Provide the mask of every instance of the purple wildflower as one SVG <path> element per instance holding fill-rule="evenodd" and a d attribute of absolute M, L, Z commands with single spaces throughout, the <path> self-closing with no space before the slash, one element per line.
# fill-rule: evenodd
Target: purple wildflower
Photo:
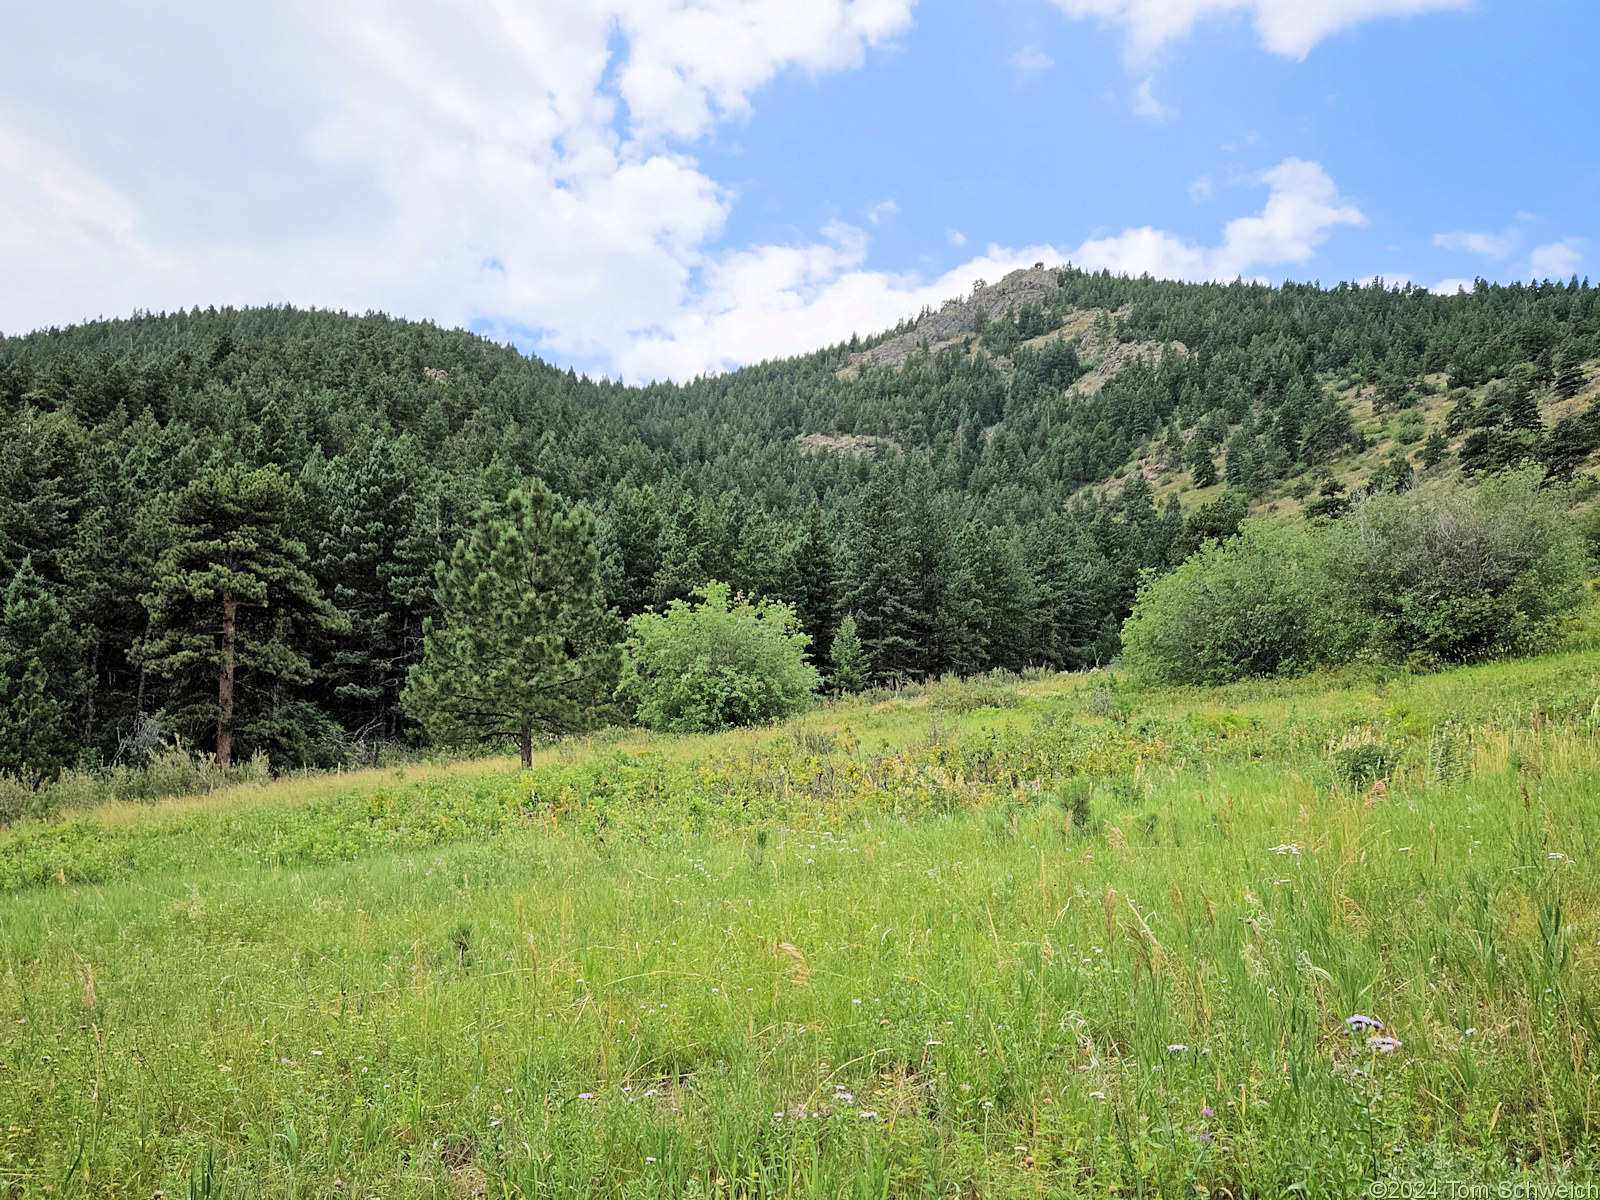
<path fill-rule="evenodd" d="M 1207 1132 L 1201 1134 L 1199 1140 L 1204 1144 L 1210 1144 L 1214 1140 L 1213 1135 Z"/>
<path fill-rule="evenodd" d="M 1402 1046 L 1402 1041 L 1390 1036 L 1374 1036 L 1368 1038 L 1368 1045 L 1378 1052 L 1383 1053 L 1390 1053 Z"/>
<path fill-rule="evenodd" d="M 1202 1108 L 1202 1116 L 1207 1117 L 1211 1117 L 1215 1115 L 1214 1110 L 1208 1105 L 1204 1105 Z"/>
<path fill-rule="evenodd" d="M 1346 1018 L 1345 1023 L 1351 1032 L 1358 1033 L 1368 1030 L 1382 1031 L 1384 1027 L 1380 1020 L 1360 1014 L 1356 1014 Z"/>
<path fill-rule="evenodd" d="M 578 1098 L 584 1100 L 590 1100 L 595 1098 L 595 1093 L 590 1092 L 579 1093 Z"/>
<path fill-rule="evenodd" d="M 1180 1053 L 1188 1051 L 1188 1047 L 1183 1044 L 1168 1044 L 1166 1048 L 1169 1053 Z"/>

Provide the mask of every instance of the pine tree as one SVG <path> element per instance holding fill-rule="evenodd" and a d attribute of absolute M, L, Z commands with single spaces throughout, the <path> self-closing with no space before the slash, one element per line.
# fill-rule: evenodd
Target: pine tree
<path fill-rule="evenodd" d="M 853 530 L 845 604 L 854 615 L 873 679 L 903 679 L 920 675 L 929 633 L 926 620 L 916 601 L 921 591 L 912 517 L 903 483 L 903 473 L 895 463 L 878 463 L 873 468 Z"/>
<path fill-rule="evenodd" d="M 1442 428 L 1433 428 L 1424 444 L 1420 454 L 1420 462 L 1424 469 L 1431 469 L 1443 461 L 1449 449 L 1449 440 Z"/>
<path fill-rule="evenodd" d="M 832 644 L 836 623 L 839 584 L 834 552 L 819 503 L 814 498 L 806 511 L 797 535 L 788 548 L 785 595 L 793 607 L 803 629 L 812 639 L 809 657 L 815 666 L 822 655 L 822 647 Z"/>
<path fill-rule="evenodd" d="M 1543 421 L 1532 388 L 1519 384 L 1507 388 L 1501 400 L 1501 423 L 1507 430 L 1521 430 L 1538 431 L 1543 428 Z"/>
<path fill-rule="evenodd" d="M 614 618 L 603 608 L 594 520 L 584 508 L 565 511 L 547 488 L 535 481 L 511 492 L 504 502 L 484 503 L 468 536 L 457 542 L 448 564 L 440 564 L 437 578 L 440 621 L 425 624 L 423 661 L 412 668 L 401 703 L 438 740 L 447 744 L 514 738 L 524 767 L 530 766 L 534 734 L 552 736 L 589 726 L 616 683 L 618 663 Z"/>
<path fill-rule="evenodd" d="M 1318 495 L 1305 503 L 1303 513 L 1307 520 L 1332 522 L 1341 518 L 1352 508 L 1346 486 L 1337 480 L 1331 478 L 1324 481 L 1318 490 Z"/>
<path fill-rule="evenodd" d="M 651 600 L 656 607 L 663 608 L 673 601 L 688 599 L 712 577 L 713 564 L 709 552 L 707 523 L 699 500 L 692 492 L 684 491 L 673 506 L 663 514 L 659 546 L 659 563 L 651 585 Z"/>
<path fill-rule="evenodd" d="M 964 564 L 962 577 L 970 582 L 969 608 L 979 659 L 972 666 L 973 671 L 999 667 L 1018 672 L 1030 664 L 1031 613 L 1036 603 L 1031 575 L 1015 541 L 998 530 L 975 522 L 963 529 L 958 539 L 958 552 Z"/>
<path fill-rule="evenodd" d="M 831 685 L 838 693 L 851 694 L 861 691 L 866 685 L 868 665 L 861 641 L 857 634 L 857 626 L 853 615 L 847 613 L 840 622 L 832 640 L 829 658 L 831 669 L 829 678 Z"/>
<path fill-rule="evenodd" d="M 1558 399 L 1568 399 L 1578 394 L 1583 388 L 1585 381 L 1585 375 L 1582 365 L 1582 356 L 1575 346 L 1569 346 L 1563 350 L 1557 359 L 1553 382 L 1553 392 Z"/>
<path fill-rule="evenodd" d="M 75 749 L 74 710 L 81 690 L 80 641 L 65 607 L 56 600 L 27 557 L 7 586 L 0 615 L 0 772 L 21 775 L 30 772 L 49 780 L 71 761 Z"/>
<path fill-rule="evenodd" d="M 334 604 L 349 620 L 350 628 L 331 656 L 326 674 L 334 695 L 342 702 L 347 725 L 354 731 L 373 730 L 386 739 L 396 736 L 397 700 L 409 666 L 406 636 L 410 607 L 399 593 L 410 590 L 399 574 L 403 567 L 401 549 L 404 536 L 414 522 L 407 483 L 385 439 L 376 440 L 362 464 L 352 473 L 334 505 L 316 574 L 329 585 Z"/>
<path fill-rule="evenodd" d="M 235 731 L 249 735 L 249 726 L 285 700 L 283 686 L 309 683 L 313 673 L 307 651 L 311 634 L 339 632 L 346 624 L 318 590 L 306 568 L 306 547 L 283 533 L 291 503 L 290 485 L 280 470 L 271 466 L 255 470 L 238 465 L 208 471 L 178 494 L 174 503 L 172 544 L 157 565 L 154 590 L 140 597 L 149 614 L 152 635 L 140 649 L 140 658 L 156 675 L 174 681 L 178 720 L 215 727 L 215 760 L 226 767 L 232 760 Z"/>

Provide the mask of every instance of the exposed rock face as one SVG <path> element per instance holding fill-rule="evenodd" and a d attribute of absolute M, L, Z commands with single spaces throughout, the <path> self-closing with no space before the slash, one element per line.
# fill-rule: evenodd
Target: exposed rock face
<path fill-rule="evenodd" d="M 795 442 L 802 453 L 826 452 L 858 458 L 874 452 L 881 447 L 898 449 L 899 445 L 894 439 L 880 436 L 839 434 L 833 435 L 815 433 L 798 437 Z"/>
<path fill-rule="evenodd" d="M 981 310 L 990 321 L 1016 312 L 1026 303 L 1041 305 L 1058 287 L 1059 268 L 1039 266 L 1013 271 L 998 282 L 977 290 L 970 298 L 946 301 L 939 310 L 921 317 L 911 329 L 855 356 L 851 365 L 901 366 L 912 352 L 925 346 L 933 354 L 975 330 L 977 313 Z"/>

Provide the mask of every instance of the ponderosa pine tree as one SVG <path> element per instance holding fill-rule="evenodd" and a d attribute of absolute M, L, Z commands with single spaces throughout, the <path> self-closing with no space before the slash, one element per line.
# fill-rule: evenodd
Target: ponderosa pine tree
<path fill-rule="evenodd" d="M 291 484 L 277 467 L 254 469 L 238 464 L 208 470 L 175 496 L 172 543 L 157 564 L 154 588 L 140 598 L 149 613 L 151 632 L 138 655 L 154 674 L 172 682 L 173 717 L 181 723 L 215 729 L 215 761 L 224 767 L 232 762 L 236 732 L 250 742 L 249 728 L 289 699 L 283 689 L 310 682 L 313 672 L 307 650 L 312 635 L 342 631 L 347 623 L 322 595 L 306 567 L 308 556 L 304 545 L 285 534 L 291 502 Z"/>
<path fill-rule="evenodd" d="M 81 642 L 66 612 L 26 557 L 6 589 L 0 615 L 0 772 L 21 775 L 30 772 L 49 780 L 72 761 L 75 747 L 75 710 L 81 688 L 80 654 Z"/>
<path fill-rule="evenodd" d="M 523 766 L 530 766 L 534 735 L 554 736 L 590 726 L 615 684 L 619 659 L 614 618 L 604 607 L 599 577 L 594 520 L 583 506 L 565 510 L 548 488 L 532 480 L 500 502 L 488 501 L 478 511 L 470 534 L 456 543 L 448 564 L 440 564 L 437 577 L 438 620 L 425 622 L 423 660 L 411 668 L 401 704 L 441 743 L 451 745 L 508 739 L 516 741 Z"/>

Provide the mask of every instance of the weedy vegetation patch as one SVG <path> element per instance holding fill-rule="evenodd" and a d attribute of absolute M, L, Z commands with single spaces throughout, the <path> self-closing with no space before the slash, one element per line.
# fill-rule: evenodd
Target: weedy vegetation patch
<path fill-rule="evenodd" d="M 0 835 L 0 1195 L 57 1196 L 1130 1196 L 1363 1195 L 1374 1181 L 1573 1182 L 1595 1176 L 1597 875 L 1592 865 L 1600 834 L 1600 653 L 1585 652 L 1429 675 L 1357 670 L 1218 688 L 1139 692 L 1106 673 L 934 686 L 818 710 L 789 726 L 711 736 L 575 742 L 538 765 L 297 782 L 18 826 Z"/>

